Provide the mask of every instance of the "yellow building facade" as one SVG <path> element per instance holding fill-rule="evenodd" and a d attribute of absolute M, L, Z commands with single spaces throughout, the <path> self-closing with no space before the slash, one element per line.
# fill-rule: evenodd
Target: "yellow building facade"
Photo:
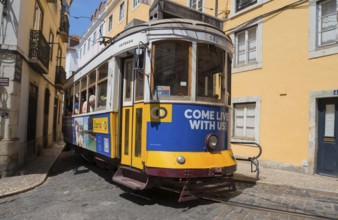
<path fill-rule="evenodd" d="M 232 84 L 233 122 L 233 141 L 252 141 L 260 144 L 264 150 L 261 159 L 261 166 L 277 168 L 312 174 L 316 173 L 331 176 L 338 176 L 337 119 L 338 86 L 337 81 L 338 65 L 337 0 L 326 0 L 322 1 L 310 0 L 230 0 L 229 13 L 225 21 L 225 30 L 231 37 L 234 43 L 234 48 Z M 233 149 L 237 155 L 248 155 L 248 148 L 234 145 Z"/>
<path fill-rule="evenodd" d="M 0 7 L 1 24 L 0 31 L 0 79 L 1 83 L 0 88 L 0 125 L 0 178 L 13 174 L 22 165 L 41 153 L 42 149 L 50 147 L 54 142 L 61 141 L 63 89 L 66 74 L 64 70 L 66 49 L 69 28 L 68 9 L 73 0 L 41 0 L 17 1 L 1 0 Z"/>
<path fill-rule="evenodd" d="M 335 81 L 338 70 L 337 4 L 337 0 L 209 0 L 177 0 L 170 1 L 202 12 L 211 16 L 215 16 L 223 22 L 223 30 L 232 38 L 234 45 L 234 50 L 232 72 L 232 142 L 254 142 L 262 146 L 263 152 L 259 162 L 262 166 L 311 174 L 315 173 L 332 176 L 338 176 L 338 148 L 336 141 L 338 126 L 337 100 L 338 94 L 338 87 Z M 164 1 L 156 0 L 107 0 L 106 5 L 106 16 L 104 20 L 105 36 L 112 39 L 128 25 L 142 21 L 149 21 L 151 6 Z M 249 157 L 258 154 L 255 148 L 232 144 L 233 149 L 236 155 Z"/>

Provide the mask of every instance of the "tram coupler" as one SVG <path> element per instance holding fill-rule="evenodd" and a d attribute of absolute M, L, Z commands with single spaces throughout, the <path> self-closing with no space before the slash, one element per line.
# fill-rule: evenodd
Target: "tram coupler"
<path fill-rule="evenodd" d="M 236 188 L 235 183 L 232 177 L 233 176 L 224 176 L 224 177 L 200 179 L 194 180 L 188 180 L 184 185 L 180 194 L 180 196 L 178 202 L 184 202 L 202 198 L 205 196 L 210 196 L 217 195 L 220 193 L 227 193 L 231 192 L 236 191 Z"/>

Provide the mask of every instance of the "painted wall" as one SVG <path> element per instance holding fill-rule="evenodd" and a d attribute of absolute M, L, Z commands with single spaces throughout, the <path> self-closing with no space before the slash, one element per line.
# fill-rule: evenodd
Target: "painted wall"
<path fill-rule="evenodd" d="M 65 70 L 67 74 L 67 78 L 71 77 L 72 71 L 76 71 L 78 67 L 77 64 L 78 54 L 76 49 L 67 49 L 66 60 L 66 68 Z"/>
<path fill-rule="evenodd" d="M 54 3 L 47 3 L 47 1 L 36 0 L 32 1 L 19 0 L 17 1 L 7 1 L 7 8 L 3 8 L 1 3 L 2 10 L 1 17 L 0 40 L 1 49 L 0 52 L 0 77 L 9 78 L 9 85 L 2 86 L 1 99 L 1 113 L 7 113 L 7 117 L 0 117 L 0 153 L 0 176 L 4 177 L 11 174 L 20 166 L 26 162 L 27 156 L 27 123 L 30 116 L 28 112 L 29 106 L 29 88 L 30 82 L 38 87 L 37 119 L 36 122 L 36 141 L 38 150 L 35 151 L 35 155 L 43 148 L 49 147 L 54 141 L 52 137 L 53 131 L 54 99 L 62 100 L 62 91 L 56 91 L 55 84 L 57 53 L 58 46 L 60 46 L 62 52 L 61 57 L 65 57 L 66 45 L 57 33 L 59 30 L 60 21 L 61 1 Z M 35 2 L 39 2 L 43 12 L 43 21 L 42 34 L 48 43 L 49 37 L 50 30 L 54 35 L 54 44 L 49 44 L 54 47 L 52 56 L 52 60 L 49 61 L 48 74 L 44 74 L 40 72 L 36 72 L 29 63 L 30 30 L 33 29 Z M 44 129 L 43 125 L 45 122 L 43 115 L 45 105 L 44 101 L 46 87 L 50 92 L 48 121 L 47 130 L 48 140 L 47 144 L 43 146 L 42 139 Z M 57 140 L 61 139 L 61 120 L 57 120 L 56 131 Z M 61 58 L 61 65 L 64 66 L 65 61 Z M 71 4 L 71 0 L 65 1 Z M 58 117 L 62 115 L 59 111 Z"/>
<path fill-rule="evenodd" d="M 314 164 L 309 164 L 309 168 L 301 168 L 303 161 L 313 161 L 316 155 L 309 152 L 309 139 L 311 126 L 309 122 L 310 118 L 310 93 L 314 91 L 337 89 L 338 54 L 309 59 L 309 3 L 305 1 L 302 5 L 275 13 L 262 19 L 262 67 L 254 70 L 233 73 L 232 83 L 232 94 L 233 98 L 256 96 L 261 97 L 261 103 L 259 141 L 263 149 L 262 159 L 266 166 L 272 166 L 285 167 L 291 169 L 299 169 L 309 173 L 313 172 Z M 231 29 L 260 15 L 282 7 L 296 1 L 285 0 L 281 1 L 266 1 L 261 5 L 239 15 L 231 17 L 225 22 L 225 30 L 231 35 Z M 234 146 L 233 150 L 239 155 L 245 154 L 246 149 Z"/>

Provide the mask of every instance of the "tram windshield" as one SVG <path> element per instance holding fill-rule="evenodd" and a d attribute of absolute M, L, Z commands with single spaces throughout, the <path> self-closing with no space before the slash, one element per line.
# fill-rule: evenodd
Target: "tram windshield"
<path fill-rule="evenodd" d="M 192 65 L 196 65 L 196 96 L 198 101 L 221 103 L 224 103 L 225 99 L 225 51 L 210 44 L 197 43 L 197 48 L 196 61 L 193 60 L 192 54 L 192 44 L 188 42 L 178 41 L 159 41 L 154 44 L 153 54 L 154 77 L 152 84 L 153 98 L 163 100 L 191 100 L 192 86 Z"/>
<path fill-rule="evenodd" d="M 154 66 L 154 76 L 153 89 L 155 98 L 172 99 L 175 95 L 174 99 L 187 97 L 186 98 L 190 99 L 190 90 L 188 89 L 190 86 L 190 76 L 191 72 L 190 65 L 189 52 L 191 49 L 191 43 L 181 42 L 169 42 L 163 41 L 155 44 L 154 55 L 155 55 Z"/>
<path fill-rule="evenodd" d="M 225 98 L 225 73 L 224 69 L 225 55 L 224 51 L 218 48 L 213 45 L 207 44 L 198 44 L 197 53 L 197 100 L 203 101 L 224 102 Z"/>

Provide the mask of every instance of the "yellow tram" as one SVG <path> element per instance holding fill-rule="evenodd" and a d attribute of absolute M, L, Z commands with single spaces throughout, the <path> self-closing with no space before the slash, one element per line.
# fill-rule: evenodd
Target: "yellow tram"
<path fill-rule="evenodd" d="M 140 190 L 155 186 L 168 179 L 180 182 L 231 176 L 236 169 L 236 162 L 230 147 L 230 97 L 232 46 L 231 40 L 221 30 L 203 22 L 186 19 L 165 19 L 141 24 L 125 30 L 118 35 L 104 50 L 75 73 L 65 84 L 65 101 L 64 138 L 67 143 L 75 147 L 86 155 L 90 155 L 111 164 L 118 169 L 112 180 L 133 189 Z"/>

